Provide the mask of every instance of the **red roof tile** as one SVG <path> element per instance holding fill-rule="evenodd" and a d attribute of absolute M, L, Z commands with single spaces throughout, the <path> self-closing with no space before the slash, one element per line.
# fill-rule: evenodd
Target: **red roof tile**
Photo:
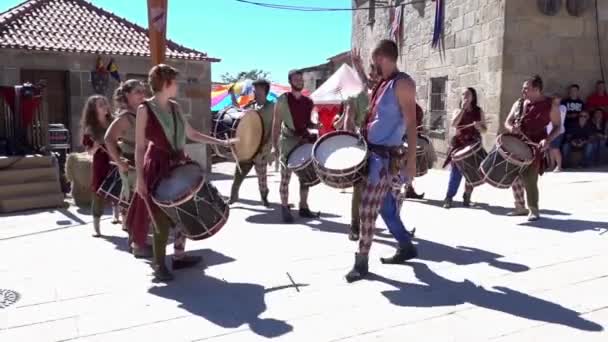
<path fill-rule="evenodd" d="M 136 56 L 150 56 L 148 34 L 146 29 L 82 0 L 29 0 L 0 14 L 0 48 L 8 48 L 51 51 Z M 219 61 L 219 59 L 208 57 L 206 53 L 187 48 L 167 40 L 166 58 L 179 59 Z"/>

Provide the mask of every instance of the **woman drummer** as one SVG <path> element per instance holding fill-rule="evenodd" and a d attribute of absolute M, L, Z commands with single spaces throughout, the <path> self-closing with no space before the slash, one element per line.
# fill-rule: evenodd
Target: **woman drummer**
<path fill-rule="evenodd" d="M 139 80 L 131 79 L 121 84 L 114 92 L 114 100 L 116 111 L 115 119 L 110 125 L 105 136 L 105 141 L 108 152 L 118 167 L 122 183 L 121 196 L 123 200 L 128 202 L 132 196 L 135 185 L 135 135 L 136 113 L 137 109 L 143 102 L 145 98 L 145 90 L 143 85 Z M 128 227 L 126 221 L 126 210 L 123 210 L 123 230 L 127 230 L 129 234 L 130 247 L 134 256 L 138 258 L 151 256 L 151 247 L 145 243 L 148 232 L 148 226 L 138 227 Z"/>
<path fill-rule="evenodd" d="M 481 134 L 487 130 L 483 111 L 478 105 L 477 91 L 473 88 L 469 87 L 462 93 L 461 100 L 461 107 L 453 118 L 451 124 L 456 129 L 456 133 L 451 141 L 446 160 L 443 165 L 444 168 L 447 164 L 451 164 L 451 169 L 447 193 L 444 203 L 444 208 L 451 208 L 453 198 L 456 194 L 462 178 L 462 173 L 458 167 L 451 162 L 453 152 L 481 141 Z M 469 183 L 465 181 L 465 191 L 463 197 L 463 206 L 469 207 L 471 203 L 471 195 L 474 187 Z"/>
<path fill-rule="evenodd" d="M 91 190 L 93 194 L 92 199 L 92 206 L 93 224 L 94 230 L 93 237 L 100 237 L 100 220 L 105 208 L 105 200 L 96 193 L 110 170 L 110 158 L 105 147 L 104 136 L 108 127 L 112 120 L 109 102 L 104 96 L 98 95 L 93 95 L 87 99 L 83 109 L 80 125 L 82 134 L 82 144 L 87 152 L 93 155 L 92 167 Z"/>
<path fill-rule="evenodd" d="M 150 218 L 155 226 L 153 247 L 154 257 L 153 267 L 155 279 L 159 281 L 168 281 L 174 278 L 165 264 L 165 249 L 170 227 L 175 226 L 170 218 L 151 201 L 150 193 L 157 182 L 166 176 L 172 166 L 188 160 L 184 152 L 184 148 L 187 138 L 201 143 L 230 145 L 230 141 L 219 140 L 203 134 L 193 129 L 183 117 L 177 103 L 171 99 L 177 95 L 178 86 L 177 82 L 178 70 L 164 64 L 159 64 L 151 69 L 148 76 L 148 81 L 154 93 L 153 97 L 145 101 L 137 110 L 136 121 L 135 146 L 136 186 L 137 192 L 130 207 L 127 221 L 128 227 L 144 227 L 148 225 Z M 202 259 L 197 256 L 188 256 L 184 254 L 185 244 L 185 237 L 180 231 L 176 230 L 174 247 L 175 251 L 171 266 L 175 270 L 194 266 Z"/>

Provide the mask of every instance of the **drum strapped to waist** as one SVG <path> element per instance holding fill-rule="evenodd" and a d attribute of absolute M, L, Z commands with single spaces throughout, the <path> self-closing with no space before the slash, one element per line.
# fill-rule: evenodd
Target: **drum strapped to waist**
<path fill-rule="evenodd" d="M 453 167 L 457 167 L 461 171 L 467 182 L 473 186 L 481 185 L 484 181 L 484 177 L 480 170 L 480 166 L 482 162 L 487 156 L 488 154 L 483 147 L 480 139 L 478 141 L 463 147 L 454 150 L 451 154 L 451 158 L 453 163 Z"/>
<path fill-rule="evenodd" d="M 311 187 L 320 183 L 320 180 L 314 167 L 312 155 L 313 148 L 313 144 L 307 143 L 302 143 L 292 149 L 287 156 L 286 165 L 284 165 L 287 169 L 295 173 L 299 178 L 301 186 L 307 187 Z"/>
<path fill-rule="evenodd" d="M 427 150 L 428 146 L 430 143 L 427 137 L 417 136 L 416 157 L 416 177 L 420 177 L 426 175 L 428 172 L 429 164 Z M 403 145 L 406 154 L 405 157 L 407 162 L 407 157 L 408 145 L 407 140 Z"/>
<path fill-rule="evenodd" d="M 229 207 L 217 190 L 211 183 L 205 181 L 204 172 L 200 165 L 194 162 L 189 161 L 184 164 L 175 166 L 170 170 L 169 174 L 157 183 L 151 195 L 152 201 L 162 209 L 171 219 L 175 224 L 179 224 L 187 237 L 193 240 L 199 240 L 209 238 L 218 232 L 225 224 L 229 215 Z"/>
<path fill-rule="evenodd" d="M 313 161 L 316 172 L 323 183 L 331 187 L 342 189 L 351 187 L 360 180 L 364 176 L 365 168 L 367 164 L 368 150 L 367 144 L 363 138 L 357 134 L 346 131 L 335 131 L 326 134 L 319 139 L 314 145 L 313 150 Z"/>
<path fill-rule="evenodd" d="M 480 166 L 480 171 L 484 177 L 484 181 L 493 186 L 499 188 L 509 188 L 525 169 L 533 163 L 534 159 L 534 153 L 530 146 L 523 141 L 520 137 L 512 134 L 503 134 L 498 136 L 496 144 L 483 161 Z"/>
<path fill-rule="evenodd" d="M 106 177 L 96 192 L 98 196 L 102 197 L 103 199 L 111 201 L 113 203 L 118 204 L 121 208 L 125 209 L 129 209 L 132 199 L 132 195 L 130 199 L 125 199 L 121 197 L 122 189 L 122 180 L 117 166 L 112 166 Z"/>

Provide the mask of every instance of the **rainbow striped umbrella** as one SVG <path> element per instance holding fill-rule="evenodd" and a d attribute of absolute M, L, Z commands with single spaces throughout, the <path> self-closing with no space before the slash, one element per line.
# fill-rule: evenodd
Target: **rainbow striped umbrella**
<path fill-rule="evenodd" d="M 252 80 L 244 80 L 224 85 L 218 85 L 212 88 L 211 99 L 211 111 L 219 111 L 227 107 L 232 105 L 231 97 L 228 92 L 229 88 L 234 85 L 233 89 L 240 107 L 248 103 L 254 99 Z M 274 83 L 271 82 L 270 91 L 266 100 L 275 102 L 278 97 L 284 93 L 290 91 L 290 87 Z M 311 94 L 306 90 L 302 92 L 307 96 Z"/>

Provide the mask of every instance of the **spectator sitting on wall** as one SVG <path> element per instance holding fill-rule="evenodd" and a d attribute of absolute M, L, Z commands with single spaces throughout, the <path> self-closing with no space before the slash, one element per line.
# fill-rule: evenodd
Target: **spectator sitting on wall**
<path fill-rule="evenodd" d="M 567 110 L 566 106 L 562 104 L 559 107 L 561 122 L 560 131 L 560 135 L 555 138 L 550 144 L 549 151 L 549 155 L 552 161 L 555 165 L 554 172 L 560 172 L 562 168 L 563 161 L 561 151 L 562 144 L 564 137 L 565 130 L 564 126 L 565 118 L 567 114 Z M 561 102 L 560 97 L 555 93 L 553 101 L 558 104 Z M 548 134 L 552 131 L 553 127 L 552 123 L 548 124 L 547 129 Z"/>
<path fill-rule="evenodd" d="M 600 109 L 595 109 L 591 118 L 592 135 L 590 143 L 592 147 L 592 155 L 594 164 L 598 165 L 600 161 L 601 153 L 602 149 L 608 144 L 607 138 L 608 134 L 608 127 L 607 120 L 604 119 L 604 112 Z"/>
<path fill-rule="evenodd" d="M 566 132 L 577 125 L 579 115 L 584 108 L 584 102 L 580 99 L 579 94 L 580 87 L 576 84 L 572 84 L 568 89 L 568 96 L 562 100 L 561 104 L 565 106 L 567 110 L 566 118 L 564 122 L 564 125 Z"/>
<path fill-rule="evenodd" d="M 585 167 L 589 166 L 592 159 L 593 145 L 590 143 L 592 135 L 592 128 L 589 122 L 589 116 L 588 112 L 584 111 L 579 114 L 577 125 L 571 127 L 569 131 L 566 132 L 566 140 L 563 149 L 563 157 L 565 162 L 574 167 L 580 167 L 580 162 L 574 163 L 570 160 L 571 152 L 576 151 L 584 151 L 584 158 L 582 161 L 582 166 Z"/>
<path fill-rule="evenodd" d="M 596 82 L 596 89 L 594 93 L 587 98 L 586 109 L 591 112 L 596 109 L 601 109 L 604 114 L 604 120 L 608 120 L 608 94 L 606 90 L 606 86 L 604 81 L 601 80 Z"/>

